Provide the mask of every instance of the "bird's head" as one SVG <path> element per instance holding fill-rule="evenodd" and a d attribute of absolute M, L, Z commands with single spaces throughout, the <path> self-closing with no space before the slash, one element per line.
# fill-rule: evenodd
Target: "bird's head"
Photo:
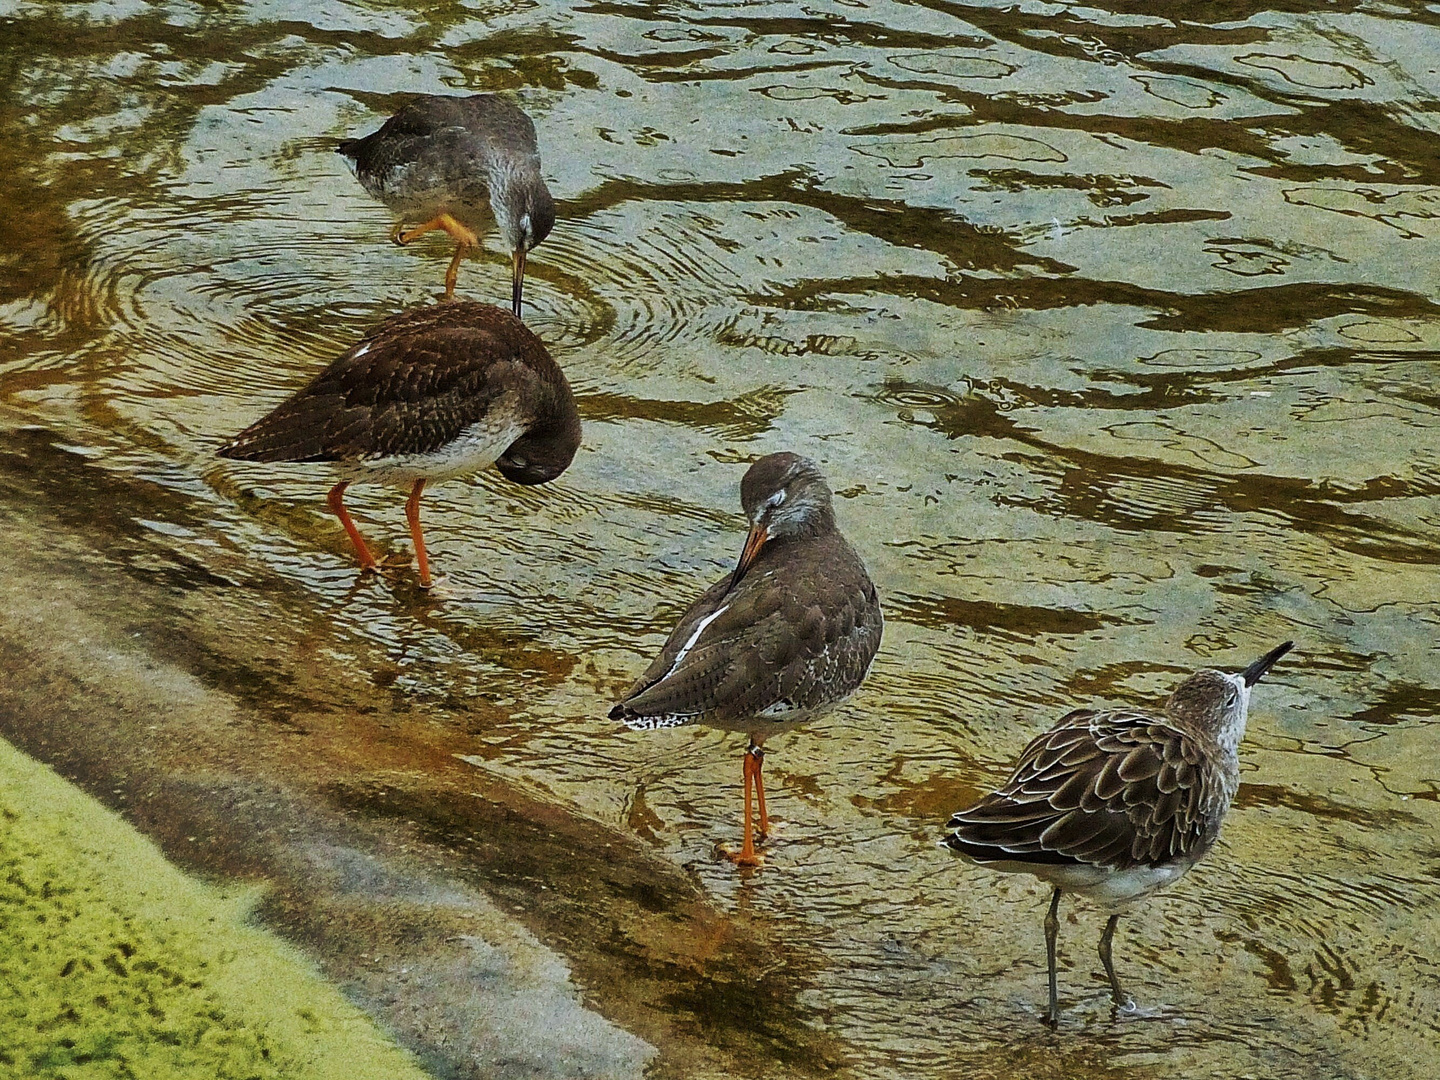
<path fill-rule="evenodd" d="M 788 452 L 769 455 L 753 463 L 741 481 L 741 502 L 750 524 L 749 533 L 731 585 L 739 582 L 767 542 L 820 535 L 834 528 L 831 490 L 817 465 L 808 458 Z"/>
<path fill-rule="evenodd" d="M 532 486 L 549 482 L 561 475 L 573 460 L 575 449 L 557 441 L 531 437 L 527 435 L 515 440 L 495 462 L 497 470 L 510 481 L 523 485 Z"/>
<path fill-rule="evenodd" d="M 1171 694 L 1166 706 L 1167 715 L 1214 734 L 1221 742 L 1233 748 L 1243 736 L 1251 690 L 1255 684 L 1273 665 L 1293 647 L 1294 642 L 1285 642 L 1260 658 L 1239 673 L 1229 673 L 1211 669 L 1202 670 L 1189 677 Z"/>
<path fill-rule="evenodd" d="M 555 223 L 555 203 L 538 171 L 511 169 L 501 169 L 491 176 L 491 204 L 501 238 L 512 254 L 512 311 L 518 318 L 521 314 L 524 272 L 527 253 L 548 236 Z"/>
<path fill-rule="evenodd" d="M 512 482 L 529 486 L 546 483 L 555 479 L 565 471 L 572 462 L 581 442 L 581 424 L 568 388 L 544 412 L 544 418 L 530 426 L 526 432 L 514 441 L 495 462 L 497 470 Z"/>

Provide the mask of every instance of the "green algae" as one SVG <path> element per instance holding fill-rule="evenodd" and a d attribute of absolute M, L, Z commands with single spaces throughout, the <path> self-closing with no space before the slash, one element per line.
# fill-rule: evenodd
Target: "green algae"
<path fill-rule="evenodd" d="M 408 1080 L 426 1074 L 289 946 L 246 923 L 255 892 L 225 892 L 185 876 L 129 825 L 47 769 L 0 740 L 0 1075 L 70 1080 L 216 1078 L 239 1080 L 286 1077 Z"/>

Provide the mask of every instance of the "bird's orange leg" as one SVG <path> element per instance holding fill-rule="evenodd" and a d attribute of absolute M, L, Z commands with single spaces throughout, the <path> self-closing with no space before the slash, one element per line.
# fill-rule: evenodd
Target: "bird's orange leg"
<path fill-rule="evenodd" d="M 754 760 L 754 776 L 758 802 L 759 816 L 759 823 L 758 836 L 763 841 L 769 836 L 769 823 L 764 790 L 762 770 L 763 766 L 764 752 L 760 745 L 752 742 L 747 752 Z"/>
<path fill-rule="evenodd" d="M 421 589 L 429 589 L 431 585 L 427 553 L 423 537 L 419 514 L 419 504 L 426 480 L 419 479 L 414 482 L 411 494 L 406 504 L 406 516 L 409 524 L 419 570 L 420 583 Z"/>
<path fill-rule="evenodd" d="M 739 866 L 760 866 L 764 860 L 754 849 L 752 826 L 752 789 L 754 781 L 758 774 L 758 762 L 747 749 L 743 759 L 744 793 L 744 828 L 742 849 L 738 853 L 723 851 L 724 855 Z"/>
<path fill-rule="evenodd" d="M 458 270 L 462 260 L 470 246 L 463 240 L 458 242 L 445 276 L 445 300 L 453 299 L 458 277 Z"/>
<path fill-rule="evenodd" d="M 443 230 L 456 240 L 457 246 L 445 278 L 446 287 L 445 298 L 452 299 L 457 280 L 459 266 L 467 250 L 478 245 L 479 241 L 475 233 L 448 213 L 442 213 L 429 221 L 410 229 L 398 228 L 392 234 L 392 240 L 402 246 L 431 231 Z"/>
<path fill-rule="evenodd" d="M 340 521 L 355 548 L 363 572 L 374 572 L 377 568 L 377 564 L 364 540 L 345 507 L 343 501 L 343 495 L 350 481 L 341 481 L 332 488 L 327 497 L 327 504 Z"/>
<path fill-rule="evenodd" d="M 431 231 L 442 230 L 456 240 L 457 246 L 445 277 L 445 296 L 447 300 L 453 298 L 460 264 L 466 252 L 479 244 L 477 234 L 447 213 L 441 213 L 429 221 L 409 229 L 399 224 L 391 234 L 392 241 L 403 246 Z"/>
<path fill-rule="evenodd" d="M 395 242 L 403 246 L 427 233 L 438 229 L 446 232 L 459 243 L 469 246 L 476 246 L 479 242 L 476 234 L 448 213 L 443 213 L 429 221 L 410 229 L 399 229 L 393 235 Z"/>

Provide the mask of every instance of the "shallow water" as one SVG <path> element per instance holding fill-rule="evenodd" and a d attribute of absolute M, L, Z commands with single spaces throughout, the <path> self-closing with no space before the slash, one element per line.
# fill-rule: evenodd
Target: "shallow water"
<path fill-rule="evenodd" d="M 768 921 L 816 961 L 797 1006 L 862 1076 L 1429 1077 L 1440 1032 L 1436 564 L 1440 562 L 1440 305 L 1440 16 L 1427 5 L 1371 3 L 1145 5 L 903 3 L 765 4 L 276 3 L 0 5 L 0 400 L 115 469 L 164 483 L 256 562 L 308 589 L 316 611 L 388 654 L 391 689 L 453 710 L 452 751 L 643 839 L 697 876 L 716 902 Z M 442 239 L 394 248 L 387 215 L 351 178 L 332 141 L 374 127 L 409 91 L 511 91 L 535 119 L 561 223 L 529 260 L 526 316 L 570 375 L 586 427 L 583 451 L 557 484 L 522 491 L 492 473 L 428 491 L 424 513 L 442 588 L 420 599 L 409 576 L 359 585 L 318 469 L 222 465 L 213 451 L 386 314 L 436 296 L 449 252 Z M 1121 922 L 1116 963 L 1143 1013 L 1113 1021 L 1093 949 L 1102 921 L 1084 908 L 1061 924 L 1061 1032 L 1042 1028 L 1044 889 L 949 860 L 934 848 L 947 813 L 997 779 L 1024 742 L 1073 704 L 1153 702 L 1194 666 L 1240 666 L 1287 637 L 1299 646 L 1256 691 L 1238 803 L 1219 849 L 1181 884 Z M 689 598 L 732 566 L 741 538 L 737 483 L 747 460 L 778 448 L 815 456 L 837 489 L 840 524 L 868 562 L 886 603 L 887 636 L 866 689 L 826 722 L 771 742 L 767 768 L 780 833 L 765 869 L 742 877 L 712 849 L 739 834 L 739 738 L 703 730 L 627 735 L 603 717 Z M 351 505 L 377 547 L 404 548 L 400 496 L 355 487 Z M 494 244 L 460 271 L 462 295 L 504 303 L 509 263 Z"/>

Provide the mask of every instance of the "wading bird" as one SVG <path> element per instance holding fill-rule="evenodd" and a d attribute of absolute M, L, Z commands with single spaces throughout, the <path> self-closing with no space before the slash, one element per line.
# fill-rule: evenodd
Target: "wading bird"
<path fill-rule="evenodd" d="M 563 373 L 537 337 L 508 311 L 479 303 L 459 302 L 411 309 L 384 320 L 297 393 L 220 448 L 220 457 L 254 462 L 326 462 L 340 475 L 326 500 L 353 542 L 363 570 L 376 570 L 376 562 L 342 502 L 346 487 L 355 480 L 398 485 L 411 491 L 406 507 L 422 589 L 432 585 L 419 516 L 419 503 L 425 483 L 471 474 L 494 463 L 503 476 L 522 485 L 542 484 L 559 476 L 573 460 L 582 433 L 573 395 Z"/>
<path fill-rule="evenodd" d="M 1239 784 L 1237 748 L 1244 735 L 1251 688 L 1294 644 L 1286 641 L 1236 675 L 1208 669 L 1190 676 L 1169 697 L 1160 715 L 1124 709 L 1074 711 L 1024 749 L 1009 781 L 950 819 L 945 843 L 956 852 L 996 871 L 1029 873 L 1055 887 L 1045 922 L 1049 985 L 1048 1024 L 1058 1025 L 1056 946 L 1061 892 L 1074 891 L 1111 913 L 1098 947 L 1116 1006 L 1128 1005 L 1111 961 L 1112 938 L 1122 909 L 1180 878 L 1212 848 Z"/>
<path fill-rule="evenodd" d="M 814 461 L 791 453 L 776 453 L 754 462 L 741 481 L 741 501 L 751 526 L 736 569 L 705 592 L 682 617 L 655 660 L 609 716 L 637 730 L 700 723 L 750 735 L 743 761 L 745 816 L 743 847 L 727 856 L 740 865 L 759 865 L 752 829 L 752 786 L 759 800 L 759 838 L 765 839 L 769 826 L 762 776 L 763 744 L 769 736 L 819 716 L 854 692 L 865 678 L 882 636 L 883 620 L 877 593 L 861 560 L 836 527 L 830 489 Z"/>
<path fill-rule="evenodd" d="M 555 222 L 554 202 L 543 180 L 534 124 L 519 108 L 497 95 L 452 96 L 423 95 L 409 102 L 372 134 L 340 143 L 337 151 L 351 161 L 362 187 L 401 218 L 391 236 L 401 246 L 435 229 L 446 231 L 457 243 L 445 280 L 445 298 L 453 298 L 460 262 L 468 250 L 478 245 L 477 233 L 493 218 L 503 242 L 512 255 L 512 311 L 521 317 L 524 272 L 527 253 L 547 237 Z"/>

